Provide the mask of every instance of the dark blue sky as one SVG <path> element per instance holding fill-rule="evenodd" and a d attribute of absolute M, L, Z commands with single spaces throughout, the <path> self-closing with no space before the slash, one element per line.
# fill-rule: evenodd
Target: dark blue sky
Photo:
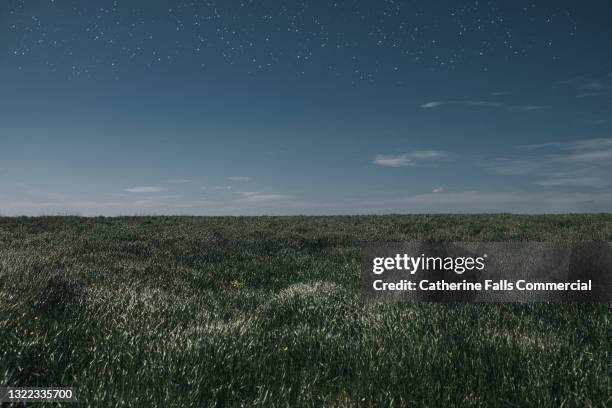
<path fill-rule="evenodd" d="M 493 2 L 425 1 L 145 1 L 3 0 L 0 9 L 0 214 L 12 214 L 255 214 L 423 212 L 541 212 L 612 211 L 612 4 L 608 1 Z"/>

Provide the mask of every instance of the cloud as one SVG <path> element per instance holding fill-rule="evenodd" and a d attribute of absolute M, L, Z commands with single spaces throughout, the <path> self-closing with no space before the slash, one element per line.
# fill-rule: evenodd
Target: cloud
<path fill-rule="evenodd" d="M 437 187 L 432 190 L 433 193 L 440 193 L 444 191 L 444 188 L 442 187 Z"/>
<path fill-rule="evenodd" d="M 396 156 L 382 155 L 378 155 L 373 159 L 373 163 L 377 165 L 389 167 L 402 167 L 412 165 L 415 163 L 405 155 Z"/>
<path fill-rule="evenodd" d="M 175 184 L 188 184 L 192 182 L 191 180 L 187 179 L 173 179 L 168 181 L 170 182 L 168 183 Z"/>
<path fill-rule="evenodd" d="M 503 108 L 513 112 L 524 112 L 540 110 L 547 108 L 547 106 L 539 105 L 508 105 L 504 103 L 495 101 L 485 101 L 463 100 L 453 100 L 451 101 L 430 101 L 419 106 L 422 108 L 435 108 L 446 105 L 454 105 L 463 106 L 480 107 Z"/>
<path fill-rule="evenodd" d="M 561 152 L 561 157 L 569 160 L 576 161 L 609 160 L 612 156 L 612 138 L 597 138 L 593 139 L 588 139 L 564 142 L 551 142 L 538 144 L 524 145 L 519 146 L 520 149 L 535 150 L 548 149 L 550 153 Z"/>
<path fill-rule="evenodd" d="M 587 82 L 584 86 L 585 89 L 594 90 L 600 90 L 605 89 L 605 86 L 601 80 L 595 79 Z"/>
<path fill-rule="evenodd" d="M 473 106 L 494 107 L 498 107 L 503 105 L 502 103 L 493 101 L 484 101 L 462 100 L 455 100 L 453 101 L 433 101 L 422 104 L 420 108 L 435 108 L 444 105 L 454 105 Z"/>
<path fill-rule="evenodd" d="M 436 160 L 443 159 L 448 157 L 448 153 L 443 151 L 433 150 L 429 149 L 427 150 L 421 150 L 399 155 L 376 155 L 373 159 L 373 163 L 380 166 L 391 167 L 399 167 L 414 166 L 424 161 Z"/>
<path fill-rule="evenodd" d="M 607 162 L 612 161 L 612 149 L 608 149 L 606 150 L 595 151 L 579 152 L 575 153 L 567 156 L 569 160 L 576 161 L 588 162 L 597 161 L 605 161 Z"/>
<path fill-rule="evenodd" d="M 556 142 L 519 146 L 520 157 L 496 159 L 492 167 L 498 174 L 509 176 L 527 176 L 535 178 L 532 183 L 544 187 L 565 187 L 604 188 L 612 185 L 609 175 L 612 174 L 612 138 L 598 138 L 564 142 Z"/>
<path fill-rule="evenodd" d="M 597 149 L 609 147 L 612 147 L 612 138 L 597 138 L 595 139 L 589 139 L 576 141 L 568 143 L 558 143 L 562 146 L 566 146 L 569 149 L 574 149 L 572 150 L 581 149 Z"/>
<path fill-rule="evenodd" d="M 519 112 L 535 111 L 537 110 L 546 109 L 547 107 L 548 106 L 538 105 L 523 105 L 521 106 L 514 106 L 510 107 L 511 110 Z"/>
<path fill-rule="evenodd" d="M 256 192 L 246 192 L 240 191 L 242 192 L 237 192 L 235 193 L 243 196 L 246 197 L 254 196 L 262 193 Z"/>
<path fill-rule="evenodd" d="M 492 167 L 498 174 L 510 176 L 525 175 L 535 173 L 542 168 L 542 163 L 536 160 L 530 159 L 516 159 L 500 158 L 496 159 Z"/>
<path fill-rule="evenodd" d="M 602 96 L 609 95 L 612 89 L 612 75 L 597 76 L 581 76 L 562 81 L 562 84 L 570 87 L 576 93 L 576 97 L 580 98 Z"/>
<path fill-rule="evenodd" d="M 511 191 L 459 191 L 457 192 L 447 192 L 419 194 L 384 200 L 369 200 L 357 202 L 353 212 L 358 213 L 499 213 L 503 212 L 532 214 L 539 213 L 607 212 L 612 206 L 612 192 L 579 192 Z"/>
<path fill-rule="evenodd" d="M 252 181 L 252 179 L 251 177 L 241 176 L 236 176 L 232 177 L 228 177 L 229 180 L 236 181 Z"/>
<path fill-rule="evenodd" d="M 164 189 L 158 186 L 135 186 L 137 187 L 126 188 L 125 191 L 132 193 L 156 193 L 160 192 Z"/>
<path fill-rule="evenodd" d="M 215 186 L 214 189 L 217 190 L 230 190 L 234 188 L 231 186 Z"/>
<path fill-rule="evenodd" d="M 609 183 L 605 180 L 600 178 L 592 177 L 575 177 L 573 178 L 553 178 L 535 181 L 534 183 L 541 186 L 565 186 L 588 187 L 599 187 L 607 185 Z"/>
<path fill-rule="evenodd" d="M 432 108 L 437 107 L 443 104 L 443 102 L 433 101 L 434 102 L 429 102 L 422 105 L 420 106 L 423 108 Z"/>
<path fill-rule="evenodd" d="M 102 195 L 98 196 L 71 194 L 50 194 L 50 199 L 0 195 L 0 205 L 3 215 L 31 215 L 74 214 L 87 216 L 143 215 L 147 214 L 170 215 L 284 215 L 309 214 L 313 215 L 405 213 L 498 213 L 502 212 L 523 213 L 608 212 L 612 205 L 612 192 L 597 190 L 585 192 L 569 192 L 540 190 L 530 191 L 503 190 L 499 191 L 458 191 L 448 192 L 442 191 L 409 195 L 401 194 L 387 198 L 369 195 L 367 199 L 360 200 L 353 197 L 346 197 L 333 200 L 316 200 L 305 202 L 284 194 L 250 191 L 236 192 L 236 198 L 220 201 L 177 199 L 164 200 L 156 196 L 134 199 L 129 198 L 108 200 Z"/>
<path fill-rule="evenodd" d="M 419 151 L 416 151 L 409 154 L 411 158 L 418 159 L 428 159 L 446 157 L 448 153 L 444 152 L 435 150 L 423 150 Z"/>
<path fill-rule="evenodd" d="M 290 197 L 286 195 L 280 194 L 276 194 L 257 192 L 235 192 L 238 194 L 242 196 L 242 197 L 235 201 L 248 202 L 261 202 L 281 200 L 289 199 Z"/>

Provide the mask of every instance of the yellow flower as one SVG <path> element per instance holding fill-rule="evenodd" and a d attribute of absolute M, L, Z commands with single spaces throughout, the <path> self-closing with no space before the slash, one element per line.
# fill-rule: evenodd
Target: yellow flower
<path fill-rule="evenodd" d="M 232 287 L 236 288 L 240 287 L 241 283 L 241 282 L 235 279 L 229 282 Z"/>
<path fill-rule="evenodd" d="M 289 347 L 286 345 L 284 345 L 283 350 L 282 348 L 283 352 L 287 352 L 289 351 Z"/>
<path fill-rule="evenodd" d="M 33 316 L 35 317 L 32 319 L 37 320 L 40 318 L 38 316 Z"/>
<path fill-rule="evenodd" d="M 34 336 L 34 332 L 32 330 L 29 334 L 32 336 L 33 334 Z"/>

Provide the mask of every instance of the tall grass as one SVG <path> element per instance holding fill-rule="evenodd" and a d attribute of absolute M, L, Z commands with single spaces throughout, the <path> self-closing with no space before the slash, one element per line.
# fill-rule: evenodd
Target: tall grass
<path fill-rule="evenodd" d="M 0 218 L 0 386 L 75 386 L 82 406 L 296 406 L 604 406 L 612 404 L 611 312 L 608 305 L 580 304 L 392 304 L 364 305 L 359 297 L 359 242 L 437 239 L 460 241 L 555 240 L 612 240 L 612 214 L 541 216 L 485 215 L 207 218 L 187 217 L 78 218 L 74 217 Z"/>

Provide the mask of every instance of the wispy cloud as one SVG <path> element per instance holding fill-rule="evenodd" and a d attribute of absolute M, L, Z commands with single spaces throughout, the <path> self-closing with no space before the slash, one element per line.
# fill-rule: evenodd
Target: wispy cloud
<path fill-rule="evenodd" d="M 519 112 L 534 111 L 544 109 L 548 108 L 546 107 L 548 106 L 540 105 L 521 105 L 519 106 L 511 106 L 509 109 L 513 111 Z"/>
<path fill-rule="evenodd" d="M 547 106 L 526 104 L 524 105 L 509 105 L 502 102 L 481 100 L 452 100 L 450 101 L 430 101 L 419 106 L 422 108 L 435 108 L 446 105 L 451 105 L 475 107 L 503 108 L 513 112 L 523 112 L 540 110 L 547 108 Z M 495 95 L 501 95 L 503 94 L 497 93 Z"/>
<path fill-rule="evenodd" d="M 534 183 L 541 186 L 551 187 L 554 186 L 565 186 L 588 187 L 597 187 L 604 186 L 608 184 L 605 179 L 594 177 L 560 177 L 556 178 L 553 178 L 535 181 Z"/>
<path fill-rule="evenodd" d="M 269 201 L 282 200 L 290 198 L 289 196 L 282 194 L 277 194 L 258 192 L 235 192 L 242 197 L 236 201 L 247 202 L 264 202 Z"/>
<path fill-rule="evenodd" d="M 229 180 L 234 181 L 252 181 L 252 179 L 251 177 L 243 176 L 235 176 L 231 177 L 228 177 Z"/>
<path fill-rule="evenodd" d="M 380 166 L 391 167 L 399 167 L 414 166 L 425 161 L 438 160 L 447 158 L 449 156 L 447 152 L 429 149 L 427 150 L 420 150 L 398 155 L 384 155 L 380 154 L 375 156 L 373 159 L 373 163 Z"/>
<path fill-rule="evenodd" d="M 607 160 L 612 157 L 612 138 L 596 138 L 562 142 L 551 142 L 538 144 L 524 145 L 519 146 L 520 149 L 535 150 L 548 149 L 548 152 L 554 154 L 563 154 L 562 158 L 575 161 Z"/>
<path fill-rule="evenodd" d="M 235 193 L 244 197 L 247 197 L 254 196 L 262 193 L 259 192 L 248 192 L 240 191 Z"/>
<path fill-rule="evenodd" d="M 158 186 L 137 186 L 133 187 L 127 188 L 124 190 L 131 193 L 157 193 L 163 191 L 163 188 Z"/>
<path fill-rule="evenodd" d="M 608 187 L 612 185 L 609 175 L 612 174 L 612 138 L 599 138 L 565 142 L 553 142 L 519 146 L 519 157 L 496 159 L 492 167 L 498 174 L 513 176 L 529 176 L 534 178 L 533 183 L 543 187 L 559 187 L 566 186 L 570 187 L 601 188 Z"/>
<path fill-rule="evenodd" d="M 178 215 L 182 214 L 199 215 L 243 215 L 346 214 L 409 213 L 495 213 L 504 212 L 527 213 L 604 212 L 612 208 L 612 192 L 608 190 L 572 191 L 547 190 L 524 191 L 519 190 L 467 191 L 463 190 L 446 191 L 437 186 L 432 192 L 417 194 L 404 194 L 396 192 L 386 198 L 376 195 L 368 194 L 366 199 L 347 197 L 340 199 L 302 201 L 287 194 L 253 191 L 239 191 L 226 200 L 207 200 L 153 195 L 120 197 L 110 200 L 103 194 L 97 196 L 50 192 L 45 196 L 33 196 L 23 195 L 10 197 L 0 193 L 0 205 L 3 215 L 30 215 L 53 214 L 105 215 L 156 214 Z"/>
<path fill-rule="evenodd" d="M 362 209 L 369 213 L 386 213 L 393 212 L 416 213 L 498 213 L 502 212 L 521 213 L 556 213 L 579 212 L 597 212 L 608 211 L 612 206 L 612 192 L 569 192 L 543 191 L 458 191 L 456 192 L 446 192 L 419 194 L 383 200 L 377 199 L 356 202 L 354 212 L 358 212 Z"/>
<path fill-rule="evenodd" d="M 573 89 L 577 98 L 593 97 L 610 95 L 612 91 L 612 72 L 611 74 L 596 76 L 581 76 L 562 81 L 563 84 Z"/>
<path fill-rule="evenodd" d="M 434 108 L 445 105 L 455 105 L 472 106 L 495 107 L 499 107 L 503 105 L 501 102 L 491 101 L 485 101 L 463 100 L 454 100 L 452 101 L 433 101 L 422 104 L 420 108 Z"/>
<path fill-rule="evenodd" d="M 217 190 L 230 190 L 234 188 L 231 186 L 215 186 L 214 189 Z"/>

